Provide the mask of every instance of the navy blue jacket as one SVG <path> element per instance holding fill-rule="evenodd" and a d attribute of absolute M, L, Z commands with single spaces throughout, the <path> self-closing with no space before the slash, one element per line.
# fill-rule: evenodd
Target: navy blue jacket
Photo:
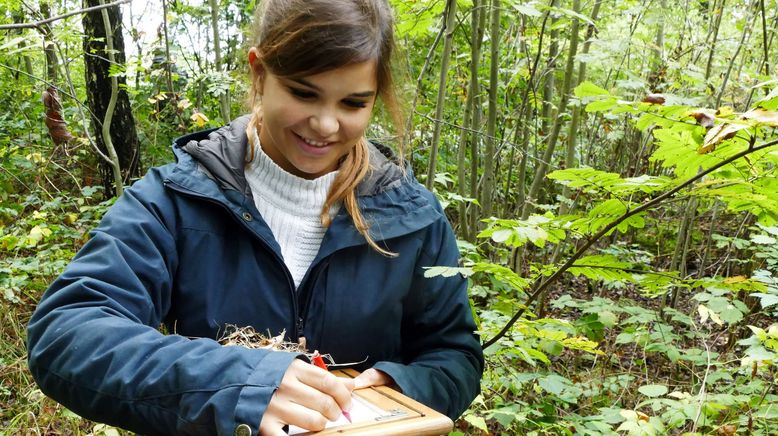
<path fill-rule="evenodd" d="M 325 233 L 319 252 L 297 290 L 273 235 L 256 208 L 243 172 L 246 143 L 245 117 L 220 130 L 185 136 L 173 144 L 178 163 L 153 169 L 118 200 L 68 267 L 45 293 L 28 326 L 29 367 L 43 392 L 82 416 L 145 434 L 231 434 L 240 424 L 247 424 L 255 435 L 266 406 L 296 353 L 221 346 L 217 341 L 227 324 L 249 326 L 273 336 L 285 331 L 288 341 L 305 335 L 309 349 L 331 354 L 336 362 L 365 362 L 356 369 L 374 367 L 388 373 L 406 394 L 456 419 L 478 393 L 483 361 L 462 276 L 423 278 L 424 267 L 439 265 L 457 266 L 458 254 L 453 233 L 435 197 L 376 148 L 370 150 L 371 171 L 358 188 L 358 201 L 375 239 L 400 256 L 388 259 L 370 248 L 342 209 Z M 165 325 L 172 334 L 161 334 L 158 326 Z"/>

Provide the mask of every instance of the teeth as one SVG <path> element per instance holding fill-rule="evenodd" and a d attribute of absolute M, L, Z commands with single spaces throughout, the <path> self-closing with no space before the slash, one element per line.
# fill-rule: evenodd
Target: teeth
<path fill-rule="evenodd" d="M 302 139 L 308 144 L 312 146 L 318 147 L 322 147 L 328 145 L 328 143 L 326 142 L 320 142 L 309 139 L 301 136 Z"/>

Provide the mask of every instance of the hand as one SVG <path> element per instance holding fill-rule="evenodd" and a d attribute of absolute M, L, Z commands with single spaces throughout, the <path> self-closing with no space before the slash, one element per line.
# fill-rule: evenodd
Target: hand
<path fill-rule="evenodd" d="M 380 386 L 387 385 L 395 389 L 399 390 L 391 377 L 384 372 L 371 367 L 363 372 L 354 379 L 354 389 L 360 389 L 375 386 Z"/>
<path fill-rule="evenodd" d="M 260 435 L 267 436 L 287 436 L 282 427 L 286 425 L 294 425 L 310 431 L 319 431 L 324 429 L 328 421 L 336 421 L 341 415 L 343 410 L 351 410 L 351 392 L 354 388 L 354 380 L 346 378 L 340 378 L 322 369 L 296 358 L 287 369 L 279 387 L 273 395 L 263 416 L 259 428 Z"/>

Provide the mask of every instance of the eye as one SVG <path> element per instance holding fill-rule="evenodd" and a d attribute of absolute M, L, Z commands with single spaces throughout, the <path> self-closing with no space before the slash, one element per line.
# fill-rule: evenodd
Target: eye
<path fill-rule="evenodd" d="M 351 107 L 352 108 L 364 108 L 367 106 L 367 102 L 359 100 L 344 100 L 343 103 L 347 106 Z"/>
<path fill-rule="evenodd" d="M 308 91 L 301 89 L 290 87 L 289 89 L 291 94 L 298 98 L 306 100 L 309 99 L 316 97 L 316 95 L 314 92 Z"/>

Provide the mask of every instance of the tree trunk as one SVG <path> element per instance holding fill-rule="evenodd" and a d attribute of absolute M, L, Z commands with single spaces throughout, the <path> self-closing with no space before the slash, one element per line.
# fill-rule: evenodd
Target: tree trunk
<path fill-rule="evenodd" d="M 661 92 L 662 90 L 666 72 L 664 43 L 665 39 L 665 19 L 664 15 L 668 6 L 666 0 L 661 0 L 659 10 L 660 18 L 657 29 L 656 35 L 653 62 L 647 80 L 651 92 Z"/>
<path fill-rule="evenodd" d="M 219 7 L 218 0 L 209 0 L 209 3 L 211 11 L 211 23 L 213 35 L 213 39 L 215 60 L 215 69 L 218 71 L 223 71 L 223 64 L 222 57 L 218 24 L 218 9 Z M 230 98 L 229 87 L 223 94 L 219 96 L 222 118 L 225 124 L 229 123 L 231 119 L 230 106 Z"/>
<path fill-rule="evenodd" d="M 714 12 L 716 13 L 716 17 L 714 21 L 713 26 L 712 32 L 713 32 L 711 44 L 709 48 L 709 54 L 707 62 L 706 67 L 705 77 L 706 81 L 710 78 L 712 68 L 713 58 L 716 51 L 716 46 L 721 22 L 725 5 L 726 0 L 721 0 L 719 6 Z"/>
<path fill-rule="evenodd" d="M 38 28 L 42 32 L 44 39 L 44 51 L 46 59 L 46 64 L 47 78 L 51 84 L 56 85 L 59 79 L 58 66 L 58 57 L 56 52 L 56 48 L 52 39 L 51 28 L 49 24 L 44 24 Z M 51 12 L 49 0 L 40 1 L 40 8 L 41 16 L 46 19 L 51 17 Z"/>
<path fill-rule="evenodd" d="M 433 137 L 431 147 L 426 184 L 426 187 L 431 190 L 433 186 L 436 168 L 436 164 L 442 125 L 443 112 L 445 104 L 446 91 L 446 87 L 450 55 L 452 49 L 453 35 L 455 29 L 456 21 L 457 4 L 456 0 L 448 0 L 446 11 L 446 30 L 444 40 L 444 44 L 441 62 L 441 68 L 438 89 Z"/>
<path fill-rule="evenodd" d="M 492 0 L 491 15 L 491 27 L 490 31 L 491 47 L 490 85 L 489 92 L 489 107 L 487 125 L 487 138 L 484 156 L 484 177 L 483 188 L 481 191 L 481 203 L 483 212 L 483 216 L 488 217 L 492 215 L 492 204 L 495 184 L 494 167 L 494 157 L 496 148 L 497 96 L 498 89 L 500 25 L 500 0 Z"/>
<path fill-rule="evenodd" d="M 471 142 L 471 151 L 470 198 L 479 198 L 478 173 L 480 162 L 481 120 L 482 116 L 481 107 L 481 94 L 479 81 L 476 81 L 471 84 L 471 90 L 474 99 L 472 121 L 470 128 L 473 135 Z M 479 1 L 482 8 L 478 18 L 478 26 L 474 29 L 476 46 L 473 50 L 477 50 L 473 59 L 471 66 L 471 76 L 478 77 L 478 73 L 480 69 L 480 52 L 482 45 L 486 22 L 487 13 L 484 8 L 486 4 L 486 0 Z M 468 209 L 469 226 L 475 233 L 477 230 L 479 213 L 474 210 L 472 204 Z"/>
<path fill-rule="evenodd" d="M 466 170 L 467 150 L 468 140 L 472 141 L 475 135 L 468 129 L 471 126 L 478 80 L 477 59 L 480 55 L 480 50 L 478 38 L 478 28 L 479 14 L 481 13 L 480 4 L 480 0 L 474 0 L 471 12 L 471 65 L 470 79 L 466 101 L 464 117 L 460 134 L 458 153 L 458 188 L 459 194 L 463 197 L 467 197 L 467 174 Z M 466 202 L 460 202 L 459 207 L 459 215 L 460 233 L 465 240 L 473 242 L 475 232 L 471 230 L 467 216 L 467 212 L 468 208 Z"/>
<path fill-rule="evenodd" d="M 556 82 L 556 78 L 557 60 L 559 52 L 559 29 L 557 25 L 559 19 L 557 14 L 551 15 L 551 21 L 549 37 L 549 48 L 545 71 L 541 76 L 545 76 L 543 80 L 541 119 L 541 130 L 537 137 L 544 137 L 548 134 L 548 130 L 553 110 L 553 101 Z M 550 7 L 555 8 L 559 6 L 559 0 L 551 0 Z M 541 51 L 542 45 L 539 49 Z"/>
<path fill-rule="evenodd" d="M 564 121 L 562 115 L 566 110 L 572 88 L 572 79 L 574 66 L 574 62 L 577 51 L 578 40 L 577 36 L 578 20 L 574 18 L 573 23 L 574 36 L 570 40 L 568 55 L 566 66 L 562 92 L 556 118 L 550 135 L 548 138 L 546 148 L 541 161 L 538 165 L 528 195 L 528 202 L 526 202 L 522 212 L 522 219 L 526 219 L 532 211 L 533 205 L 539 197 L 543 182 L 549 167 L 549 163 L 552 159 L 562 125 Z M 576 0 L 576 7 L 581 4 Z"/>
<path fill-rule="evenodd" d="M 568 131 L 566 153 L 565 163 L 567 168 L 577 167 L 579 163 L 575 160 L 577 144 L 577 138 L 582 109 L 580 105 L 573 109 L 572 119 Z M 581 54 L 588 54 L 591 43 L 591 39 L 594 35 L 595 28 L 595 24 L 589 24 L 582 49 Z M 576 83 L 580 84 L 585 80 L 586 74 L 586 62 L 582 61 L 579 65 Z M 602 0 L 597 0 L 593 8 L 591 17 L 592 23 L 596 22 L 602 2 Z M 571 205 L 566 202 L 562 202 L 560 209 L 560 216 L 569 213 L 572 209 Z M 572 203 L 572 191 L 568 186 L 563 191 L 563 196 Z"/>
<path fill-rule="evenodd" d="M 85 74 L 88 105 L 92 114 L 92 123 L 98 148 L 104 153 L 108 154 L 107 144 L 101 133 L 110 130 L 110 140 L 115 150 L 121 172 L 121 178 L 126 182 L 140 175 L 139 158 L 139 141 L 128 95 L 122 86 L 126 83 L 124 77 L 118 76 L 113 78 L 118 86 L 109 127 L 103 130 L 103 121 L 108 113 L 112 102 L 112 79 L 109 73 L 109 60 L 112 56 L 117 66 L 125 63 L 124 43 L 120 25 L 122 21 L 119 6 L 105 8 L 110 23 L 113 28 L 112 42 L 113 52 L 106 51 L 106 33 L 102 10 L 84 14 L 83 25 L 85 36 L 83 43 L 85 58 Z M 111 166 L 101 160 L 101 174 L 106 193 L 114 191 L 116 184 Z M 101 5 L 101 0 L 87 0 L 84 5 L 89 7 Z"/>
<path fill-rule="evenodd" d="M 734 65 L 746 40 L 751 35 L 751 30 L 750 21 L 752 17 L 746 14 L 744 27 L 742 33 L 741 38 L 735 52 L 732 57 L 724 76 L 722 84 L 716 99 L 714 107 L 719 109 L 724 93 L 725 93 L 727 84 Z"/>

